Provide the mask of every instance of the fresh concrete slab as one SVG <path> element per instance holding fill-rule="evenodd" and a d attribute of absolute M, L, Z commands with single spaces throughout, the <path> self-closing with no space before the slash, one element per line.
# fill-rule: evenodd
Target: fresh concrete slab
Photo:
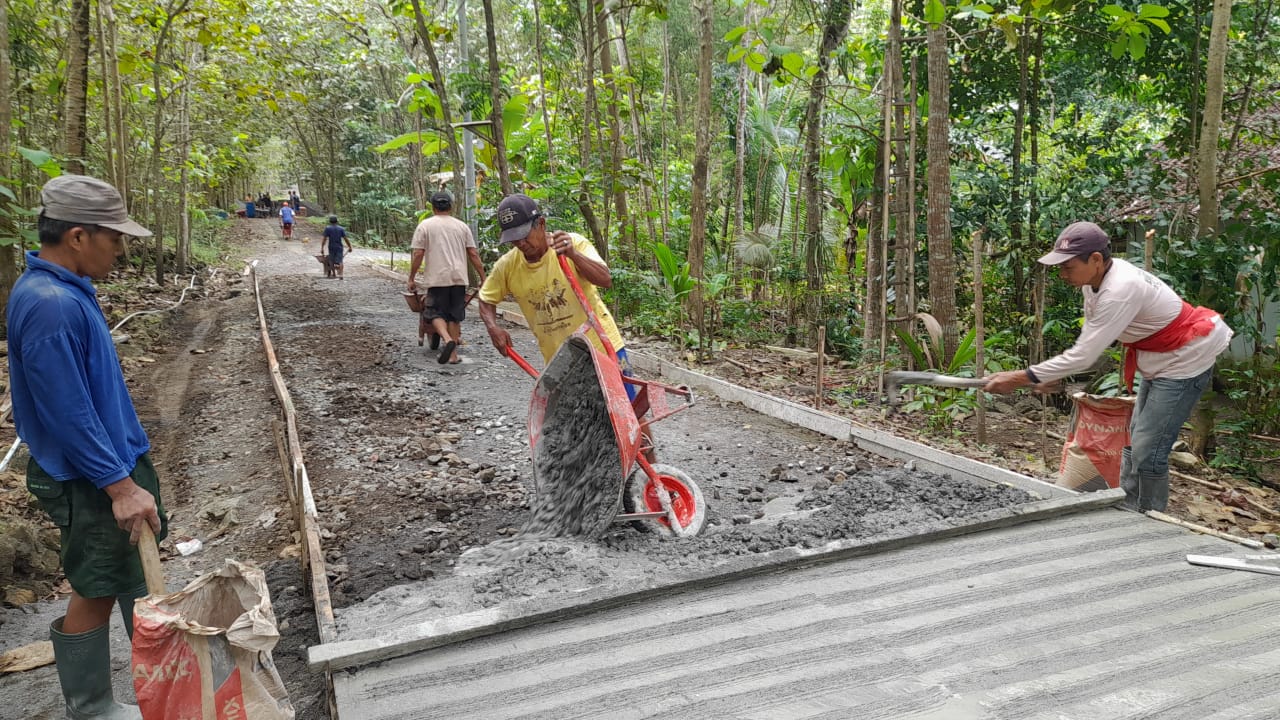
<path fill-rule="evenodd" d="M 708 587 L 693 587 L 583 616 L 472 640 L 334 674 L 341 720 L 572 718 L 922 718 L 942 720 L 1240 720 L 1273 718 L 1280 703 L 1280 594 L 1270 576 L 1187 565 L 1186 554 L 1241 555 L 1246 550 L 1127 512 L 1105 509 L 782 572 L 748 576 Z"/>

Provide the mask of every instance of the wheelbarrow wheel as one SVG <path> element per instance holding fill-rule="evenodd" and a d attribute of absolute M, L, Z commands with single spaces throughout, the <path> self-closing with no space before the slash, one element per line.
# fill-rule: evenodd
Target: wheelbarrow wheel
<path fill-rule="evenodd" d="M 706 521 L 706 502 L 698 485 L 680 469 L 665 464 L 653 464 L 653 468 L 662 487 L 666 489 L 679 526 L 673 529 L 668 518 L 657 518 L 653 520 L 639 520 L 634 523 L 639 529 L 656 532 L 668 536 L 691 537 L 700 533 Z M 630 478 L 623 498 L 624 510 L 628 512 L 658 512 L 663 510 L 657 484 L 646 475 L 642 469 L 637 469 Z"/>

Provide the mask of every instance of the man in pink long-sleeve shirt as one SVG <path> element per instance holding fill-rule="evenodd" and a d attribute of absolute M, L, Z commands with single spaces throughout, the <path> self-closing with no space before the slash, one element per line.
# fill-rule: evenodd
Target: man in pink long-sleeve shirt
<path fill-rule="evenodd" d="M 1083 292 L 1085 324 L 1074 345 L 1063 353 L 1024 370 L 1007 371 L 991 375 L 984 390 L 1002 395 L 1021 387 L 1051 382 L 1090 369 L 1104 351 L 1118 339 L 1126 348 L 1125 377 L 1131 385 L 1135 369 L 1143 375 L 1130 427 L 1130 444 L 1122 454 L 1121 486 L 1126 492 L 1125 506 L 1140 511 L 1166 509 L 1168 498 L 1168 457 L 1179 431 L 1209 383 L 1216 358 L 1229 344 L 1233 332 L 1214 311 L 1188 305 L 1163 281 L 1124 260 L 1111 257 L 1108 235 L 1091 222 L 1076 222 L 1062 230 L 1052 252 L 1038 259 L 1043 264 L 1057 267 L 1063 280 Z"/>

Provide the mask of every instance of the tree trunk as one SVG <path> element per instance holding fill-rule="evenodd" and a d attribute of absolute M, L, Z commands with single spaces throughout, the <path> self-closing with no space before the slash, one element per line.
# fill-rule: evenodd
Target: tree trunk
<path fill-rule="evenodd" d="M 824 279 L 822 252 L 824 239 L 822 229 L 823 211 L 825 207 L 821 173 L 821 156 L 823 127 L 822 112 L 825 101 L 831 55 L 847 34 L 851 13 L 851 0 L 831 0 L 825 16 L 817 61 L 818 69 L 812 80 L 805 118 L 805 140 L 802 184 L 805 191 L 805 206 L 806 270 L 808 289 L 808 318 L 813 328 L 819 323 Z"/>
<path fill-rule="evenodd" d="M 892 152 L 891 171 L 886 183 L 891 199 L 888 204 L 892 211 L 892 246 L 894 250 L 893 279 L 894 297 L 892 322 L 894 330 L 909 334 L 913 320 L 909 305 L 909 268 L 913 261 L 914 244 L 908 230 L 911 215 L 914 209 L 911 202 L 909 183 L 911 159 L 908 154 L 905 109 L 908 104 L 904 97 L 901 13 L 901 0 L 894 0 L 891 6 L 889 39 L 884 66 L 884 100 L 891 105 L 892 127 L 885 126 L 884 131 Z"/>
<path fill-rule="evenodd" d="M 1030 171 L 1027 179 L 1028 195 L 1028 245 L 1033 248 L 1038 247 L 1039 217 L 1039 197 L 1036 182 L 1039 164 L 1040 103 L 1043 69 L 1043 25 L 1037 25 L 1034 54 L 1035 62 L 1032 70 L 1028 118 L 1030 129 Z M 1047 268 L 1037 262 L 1032 269 L 1032 303 L 1034 323 L 1029 345 L 1028 365 L 1036 364 L 1045 361 L 1045 346 L 1043 334 L 1045 293 L 1047 278 Z"/>
<path fill-rule="evenodd" d="M 1200 134 L 1197 170 L 1199 197 L 1198 238 L 1207 239 L 1219 234 L 1218 157 L 1222 111 L 1224 76 L 1233 0 L 1214 0 L 1206 73 L 1202 129 Z M 1210 448 L 1213 436 L 1214 416 L 1210 403 L 1200 402 L 1193 417 L 1192 451 L 1203 456 Z M 1201 300 L 1208 302 L 1216 292 L 1213 288 L 1201 287 Z"/>
<path fill-rule="evenodd" d="M 439 131 L 445 137 L 447 150 L 453 170 L 453 194 L 455 198 L 466 198 L 465 182 L 461 172 L 462 164 L 461 154 L 453 126 L 452 116 L 443 74 L 422 12 L 420 0 L 411 0 L 414 13 L 416 32 L 426 51 L 432 75 L 431 85 L 440 102 L 442 126 Z"/>
<path fill-rule="evenodd" d="M 733 231 L 731 238 L 736 239 L 743 236 L 745 229 L 745 209 L 744 205 L 745 185 L 745 161 L 747 146 L 747 118 L 750 69 L 745 62 L 740 62 L 737 83 L 738 103 L 734 136 L 735 150 L 735 161 L 733 181 Z M 757 6 L 753 3 L 747 6 L 745 22 L 749 26 L 753 19 L 753 9 Z M 741 42 L 745 46 L 746 40 L 745 34 Z"/>
<path fill-rule="evenodd" d="M 670 47 L 669 30 L 666 23 L 663 23 L 663 43 L 662 48 L 663 78 L 662 101 L 659 132 L 661 139 L 661 205 L 661 232 L 658 240 L 665 242 L 670 223 L 669 150 L 667 127 L 668 103 L 671 90 L 670 65 Z"/>
<path fill-rule="evenodd" d="M 490 120 L 500 185 L 504 196 L 512 194 L 514 190 L 510 177 L 507 158 L 502 114 L 505 103 L 503 99 L 501 71 L 497 56 L 495 27 L 491 0 L 482 0 L 486 23 L 486 38 L 491 108 Z"/>
<path fill-rule="evenodd" d="M 638 81 L 632 71 L 627 40 L 627 8 L 619 8 L 619 33 L 616 44 L 622 69 L 628 80 L 628 92 L 633 139 L 636 149 L 636 158 L 644 168 L 652 168 L 651 154 L 647 146 L 643 129 L 647 116 L 642 99 L 643 89 L 637 94 Z M 651 177 L 645 177 L 640 184 L 643 206 L 646 210 L 642 214 L 645 219 L 650 240 L 657 238 L 657 228 L 652 214 L 647 211 L 652 207 Z M 634 254 L 638 256 L 639 252 L 637 232 L 633 231 L 632 236 Z"/>
<path fill-rule="evenodd" d="M 0 178 L 12 178 L 10 157 L 11 149 L 10 135 L 12 126 L 13 95 L 11 82 L 12 74 L 8 12 L 8 2 L 0 2 Z M 12 221 L 12 209 L 7 198 L 0 196 L 0 244 L 0 279 L 0 308 L 7 307 L 8 298 L 18 277 L 19 265 L 20 238 Z M 0 313 L 0 332 L 7 336 L 4 313 Z"/>
<path fill-rule="evenodd" d="M 927 226 L 928 234 L 930 311 L 942 327 L 945 358 L 938 360 L 943 365 L 954 355 L 959 339 L 955 295 L 956 262 L 950 220 L 949 125 L 949 80 L 947 27 L 944 21 L 927 29 L 929 101 L 927 155 Z"/>
<path fill-rule="evenodd" d="M 704 311 L 700 284 L 702 280 L 707 229 L 709 162 L 711 138 L 711 88 L 713 39 L 713 0 L 697 0 L 694 4 L 695 19 L 699 44 L 695 130 L 695 149 L 691 182 L 691 223 L 688 256 L 691 277 L 698 281 L 689 297 L 691 318 L 700 331 L 704 326 Z"/>
<path fill-rule="evenodd" d="M 150 172 L 151 185 L 149 189 L 152 199 L 149 205 L 153 222 L 156 284 L 164 285 L 165 269 L 163 224 L 161 218 L 163 204 L 155 200 L 160 196 L 162 185 L 161 154 L 164 136 L 163 120 L 167 103 L 164 92 L 162 72 L 170 35 L 174 21 L 187 10 L 190 0 L 171 0 L 165 10 L 165 18 L 159 30 L 156 41 L 152 63 L 152 74 L 154 98 L 153 140 Z"/>
<path fill-rule="evenodd" d="M 865 257 L 866 295 L 864 304 L 863 349 L 879 348 L 884 320 L 883 308 L 886 290 L 885 275 L 886 260 L 883 254 L 883 228 L 882 215 L 888 198 L 885 189 L 885 142 L 880 138 L 876 144 L 874 177 L 869 208 Z"/>
<path fill-rule="evenodd" d="M 67 171 L 82 175 L 85 171 L 85 154 L 87 122 L 88 65 L 90 48 L 90 0 L 72 0 L 69 17 L 67 75 L 63 108 L 62 129 L 63 150 L 67 158 Z"/>
<path fill-rule="evenodd" d="M 532 0 L 535 22 L 535 45 L 537 52 L 537 62 L 539 77 L 540 98 L 539 103 L 543 120 L 545 137 L 547 146 L 546 153 L 546 158 L 549 174 L 554 175 L 556 171 L 556 165 L 552 126 L 549 115 L 549 105 L 545 79 L 545 72 L 543 60 L 543 47 L 542 24 L 540 16 L 540 0 Z"/>
<path fill-rule="evenodd" d="M 108 82 L 103 92 L 110 98 L 110 111 L 107 123 L 113 128 L 112 134 L 115 144 L 113 176 L 115 186 L 125 201 L 127 207 L 132 207 L 128 174 L 127 143 L 124 118 L 125 108 L 117 51 L 117 23 L 113 7 L 113 0 L 99 0 L 98 6 L 100 15 L 104 23 L 104 42 L 107 68 L 103 70 Z"/>
<path fill-rule="evenodd" d="M 610 30 L 609 15 L 606 3 L 600 2 L 596 26 L 600 56 L 600 71 L 607 92 L 608 126 L 610 149 L 609 166 L 605 174 L 606 180 L 605 202 L 612 200 L 620 246 L 634 245 L 634 228 L 630 221 L 625 187 L 621 180 L 623 154 L 626 152 L 619 110 L 621 100 L 616 81 L 609 38 Z"/>
<path fill-rule="evenodd" d="M 183 275 L 188 267 L 191 236 L 189 198 L 190 194 L 189 181 L 189 163 L 191 151 L 190 104 L 191 87 L 189 81 L 183 85 L 179 119 L 180 149 L 179 161 L 180 165 L 178 219 L 178 236 L 176 246 L 175 273 Z M 188 67 L 194 66 L 193 61 Z"/>
<path fill-rule="evenodd" d="M 1207 237 L 1218 233 L 1218 152 L 1222 114 L 1224 74 L 1232 7 L 1232 0 L 1215 0 L 1214 4 L 1207 63 L 1202 129 L 1200 134 L 1197 167 L 1197 179 L 1199 199 L 1198 236 Z"/>
<path fill-rule="evenodd" d="M 1024 240 L 1022 188 L 1022 161 L 1025 123 L 1028 91 L 1030 30 L 1031 23 L 1024 22 L 1018 38 L 1018 97 L 1015 111 L 1011 155 L 1010 180 L 1010 202 L 1008 219 L 1010 242 L 1015 258 L 1014 267 L 1024 268 L 1021 258 L 1028 248 Z M 1013 289 L 1015 306 L 1019 313 L 1025 313 L 1029 304 L 1025 295 L 1021 272 Z"/>

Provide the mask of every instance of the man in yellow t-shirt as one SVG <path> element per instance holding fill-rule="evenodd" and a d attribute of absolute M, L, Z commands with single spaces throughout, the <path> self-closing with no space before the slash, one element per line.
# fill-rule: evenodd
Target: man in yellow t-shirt
<path fill-rule="evenodd" d="M 575 273 L 587 299 L 614 348 L 624 375 L 631 373 L 622 338 L 608 309 L 600 299 L 597 288 L 610 288 L 611 273 L 589 240 L 580 235 L 561 231 L 548 234 L 546 220 L 535 201 L 523 194 L 513 194 L 504 199 L 498 207 L 497 216 L 502 233 L 500 244 L 514 246 L 494 264 L 480 291 L 480 315 L 497 350 L 505 356 L 511 343 L 510 334 L 496 324 L 496 304 L 510 294 L 520 306 L 538 342 L 544 361 L 549 362 L 564 341 L 586 321 L 587 317 L 558 263 L 557 255 L 564 256 Z M 596 348 L 604 349 L 594 333 L 587 333 Z M 629 395 L 635 395 L 632 386 L 626 385 Z"/>

